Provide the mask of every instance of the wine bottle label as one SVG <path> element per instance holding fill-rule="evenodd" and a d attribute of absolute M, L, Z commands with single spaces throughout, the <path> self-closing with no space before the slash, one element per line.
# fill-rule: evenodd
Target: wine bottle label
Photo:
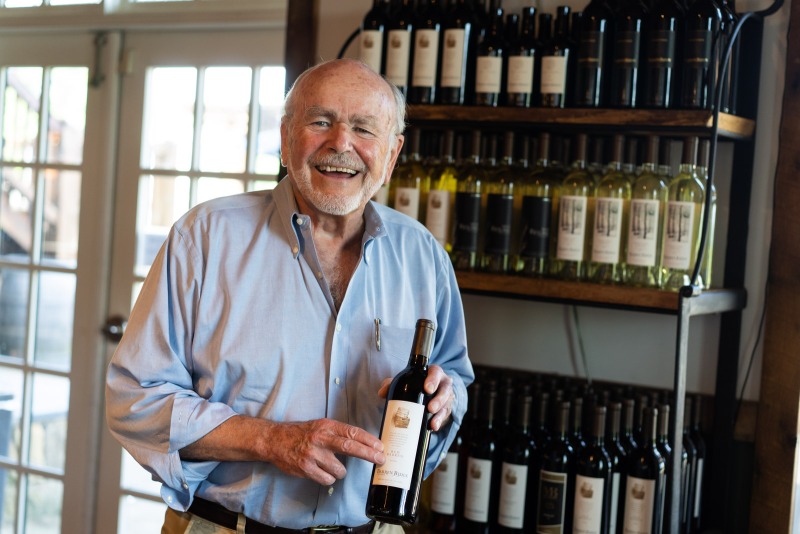
<path fill-rule="evenodd" d="M 595 220 L 592 245 L 592 261 L 598 263 L 620 263 L 620 251 L 623 208 L 623 200 L 616 198 L 597 198 L 595 208 Z"/>
<path fill-rule="evenodd" d="M 500 93 L 501 89 L 503 58 L 495 56 L 479 56 L 476 62 L 476 82 L 475 91 L 478 93 Z"/>
<path fill-rule="evenodd" d="M 463 29 L 449 29 L 445 30 L 442 56 L 442 60 L 440 84 L 443 87 L 461 87 L 463 83 L 463 78 L 466 65 L 466 31 Z"/>
<path fill-rule="evenodd" d="M 414 60 L 413 58 L 412 86 L 417 87 L 426 87 L 431 88 L 435 87 L 438 56 L 439 41 L 440 31 L 432 29 L 421 29 L 416 31 L 415 37 Z"/>
<path fill-rule="evenodd" d="M 479 234 L 480 208 L 481 201 L 480 194 L 474 193 L 459 192 L 456 194 L 455 211 L 455 239 L 452 247 L 456 250 L 467 252 L 477 252 Z"/>
<path fill-rule="evenodd" d="M 650 35 L 649 42 L 649 51 L 647 55 L 647 62 L 650 67 L 661 69 L 672 68 L 675 59 L 676 37 L 676 31 L 672 30 L 654 30 Z"/>
<path fill-rule="evenodd" d="M 486 231 L 485 252 L 491 254 L 509 254 L 511 242 L 511 229 L 513 210 L 513 196 L 504 194 L 487 194 Z"/>
<path fill-rule="evenodd" d="M 541 82 L 540 89 L 542 94 L 564 94 L 566 87 L 567 63 L 567 57 L 563 56 L 543 56 L 541 66 Z"/>
<path fill-rule="evenodd" d="M 596 31 L 587 31 L 582 32 L 581 39 L 579 46 L 578 63 L 581 68 L 590 68 L 594 69 L 602 67 L 602 61 L 604 53 L 606 32 Z"/>
<path fill-rule="evenodd" d="M 360 35 L 360 50 L 359 59 L 369 66 L 371 69 L 380 74 L 381 72 L 381 64 L 383 48 L 383 32 L 378 30 L 363 30 Z"/>
<path fill-rule="evenodd" d="M 584 251 L 588 198 L 580 196 L 561 196 L 559 203 L 559 221 L 557 247 L 557 259 L 571 261 L 584 261 Z"/>
<path fill-rule="evenodd" d="M 623 534 L 653 534 L 653 516 L 655 508 L 655 496 L 656 481 L 629 476 L 627 478 L 623 528 Z"/>
<path fill-rule="evenodd" d="M 372 200 L 384 205 L 388 205 L 389 193 L 390 187 L 386 184 L 380 187 L 377 192 L 373 195 Z"/>
<path fill-rule="evenodd" d="M 523 196 L 521 215 L 522 225 L 520 255 L 529 258 L 542 258 L 548 256 L 549 250 L 551 207 L 552 203 L 550 197 Z"/>
<path fill-rule="evenodd" d="M 702 482 L 703 478 L 703 458 L 697 458 L 697 473 L 695 491 L 695 498 L 693 514 L 694 518 L 699 518 L 701 513 Z"/>
<path fill-rule="evenodd" d="M 398 211 L 407 215 L 417 220 L 419 219 L 420 191 L 418 188 L 410 187 L 397 187 L 395 191 L 394 208 Z"/>
<path fill-rule="evenodd" d="M 522 529 L 524 525 L 528 470 L 528 466 L 509 463 L 504 462 L 502 467 L 498 515 L 498 523 L 503 526 L 515 529 Z"/>
<path fill-rule="evenodd" d="M 575 488 L 575 496 L 573 514 L 573 534 L 601 534 L 602 530 L 603 507 L 605 486 L 603 478 L 590 477 L 580 475 L 576 475 Z"/>
<path fill-rule="evenodd" d="M 692 202 L 670 201 L 667 206 L 664 234 L 663 267 L 682 270 L 689 270 L 694 245 L 693 240 L 696 204 Z"/>
<path fill-rule="evenodd" d="M 492 461 L 469 457 L 467 467 L 467 475 L 465 491 L 464 516 L 469 520 L 482 523 L 488 522 L 492 471 Z"/>
<path fill-rule="evenodd" d="M 540 470 L 539 503 L 537 522 L 537 533 L 546 534 L 563 534 L 568 476 L 569 474 Z"/>
<path fill-rule="evenodd" d="M 619 497 L 621 474 L 617 472 L 612 474 L 611 499 L 609 518 L 609 533 L 613 534 L 617 532 L 617 524 L 619 505 Z"/>
<path fill-rule="evenodd" d="M 615 65 L 624 68 L 634 68 L 638 67 L 640 55 L 641 43 L 641 32 L 635 31 L 621 31 L 616 34 L 614 61 Z"/>
<path fill-rule="evenodd" d="M 455 515 L 457 479 L 459 460 L 459 453 L 449 452 L 434 472 L 433 477 L 431 493 L 431 508 L 434 512 L 445 515 Z"/>
<path fill-rule="evenodd" d="M 386 461 L 382 466 L 376 466 L 372 480 L 373 485 L 389 486 L 409 490 L 424 416 L 424 405 L 401 400 L 388 400 L 380 438 L 384 446 Z"/>
<path fill-rule="evenodd" d="M 685 56 L 684 63 L 688 69 L 696 68 L 707 69 L 710 62 L 712 47 L 712 32 L 709 30 L 701 29 L 699 30 L 691 30 L 687 32 L 685 48 Z"/>
<path fill-rule="evenodd" d="M 388 81 L 399 87 L 404 87 L 408 85 L 408 77 L 410 54 L 411 47 L 410 46 L 411 36 L 409 31 L 404 29 L 392 30 L 388 32 L 385 76 Z"/>
<path fill-rule="evenodd" d="M 534 65 L 534 56 L 510 56 L 508 59 L 508 67 L 506 92 L 510 94 L 527 94 L 532 93 L 533 89 Z"/>
<path fill-rule="evenodd" d="M 446 245 L 449 231 L 450 211 L 450 192 L 445 190 L 430 190 L 428 194 L 428 201 L 426 215 L 426 226 L 431 233 L 442 246 Z"/>
<path fill-rule="evenodd" d="M 656 200 L 638 199 L 632 199 L 630 207 L 630 217 L 628 238 L 627 263 L 633 265 L 651 267 L 657 264 L 657 244 L 660 202 Z"/>

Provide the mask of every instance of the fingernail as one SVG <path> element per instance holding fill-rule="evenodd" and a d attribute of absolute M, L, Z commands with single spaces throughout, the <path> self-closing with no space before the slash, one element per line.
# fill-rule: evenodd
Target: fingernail
<path fill-rule="evenodd" d="M 375 462 L 379 464 L 381 464 L 385 463 L 386 459 L 385 455 L 381 453 L 379 453 L 375 455 Z"/>
<path fill-rule="evenodd" d="M 384 450 L 384 446 L 382 442 L 380 441 L 379 441 L 375 444 L 374 448 L 380 451 L 382 451 Z"/>

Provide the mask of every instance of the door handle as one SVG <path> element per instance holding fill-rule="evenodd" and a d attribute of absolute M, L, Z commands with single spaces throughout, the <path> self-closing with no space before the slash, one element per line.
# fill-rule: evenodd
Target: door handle
<path fill-rule="evenodd" d="M 120 341 L 127 325 L 127 319 L 119 315 L 113 315 L 107 319 L 105 324 L 101 330 L 108 341 L 111 341 L 116 343 Z"/>

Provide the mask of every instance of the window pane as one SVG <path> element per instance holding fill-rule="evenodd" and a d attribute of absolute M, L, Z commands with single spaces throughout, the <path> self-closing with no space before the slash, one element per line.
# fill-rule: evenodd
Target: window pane
<path fill-rule="evenodd" d="M 25 530 L 26 533 L 46 534 L 61 534 L 61 515 L 63 491 L 63 484 L 57 480 L 38 476 L 28 475 Z"/>
<path fill-rule="evenodd" d="M 11 67 L 6 70 L 7 78 L 4 97 L 3 118 L 3 159 L 7 161 L 25 162 L 30 163 L 36 161 L 37 147 L 37 138 L 39 126 L 39 113 L 41 102 L 42 75 L 43 71 L 41 67 Z"/>
<path fill-rule="evenodd" d="M 4 7 L 14 8 L 15 7 L 32 7 L 44 5 L 43 4 L 42 0 L 5 0 Z"/>
<path fill-rule="evenodd" d="M 33 214 L 35 202 L 35 187 L 32 170 L 28 168 L 17 168 L 4 168 L 0 178 L 2 195 L 0 199 L 0 256 L 7 260 L 28 261 L 33 245 Z"/>
<path fill-rule="evenodd" d="M 4 457 L 7 461 L 18 462 L 20 457 L 21 420 L 23 393 L 23 373 L 19 370 L 0 366 L 0 456 Z"/>
<path fill-rule="evenodd" d="M 228 172 L 244 172 L 247 152 L 247 140 L 251 91 L 251 69 L 247 67 L 212 67 L 205 70 L 204 87 L 204 105 L 202 125 L 200 155 L 200 170 L 205 171 Z"/>
<path fill-rule="evenodd" d="M 68 378 L 55 376 L 42 373 L 36 373 L 33 378 L 33 389 L 32 418 L 30 427 L 29 458 L 29 464 L 36 466 L 41 466 L 63 471 L 65 463 L 65 452 L 70 382 Z"/>
<path fill-rule="evenodd" d="M 0 355 L 21 359 L 25 358 L 26 319 L 30 276 L 28 271 L 20 269 L 0 268 Z"/>
<path fill-rule="evenodd" d="M 100 4 L 104 0 L 50 0 L 49 3 L 51 5 L 69 5 L 90 4 Z"/>
<path fill-rule="evenodd" d="M 47 161 L 52 163 L 79 164 L 83 161 L 83 152 L 88 81 L 88 69 L 84 67 L 58 67 L 52 69 L 50 82 L 49 99 L 48 142 Z"/>
<path fill-rule="evenodd" d="M 143 122 L 142 155 L 141 164 L 142 168 L 153 169 L 189 170 L 191 166 L 193 141 L 197 70 L 189 67 L 162 67 L 150 69 L 147 78 L 145 94 L 145 108 Z"/>
<path fill-rule="evenodd" d="M 140 273 L 142 269 L 146 273 L 156 254 L 163 243 L 172 224 L 190 208 L 190 181 L 188 177 L 182 176 L 161 176 L 147 175 L 140 178 L 139 199 L 139 222 L 137 230 L 137 261 L 136 272 Z"/>
<path fill-rule="evenodd" d="M 70 370 L 76 281 L 76 275 L 69 273 L 42 272 L 39 277 L 38 311 L 34 357 L 35 363 L 65 370 Z"/>
<path fill-rule="evenodd" d="M 269 190 L 274 189 L 277 185 L 277 180 L 255 180 L 250 183 L 250 191 Z"/>
<path fill-rule="evenodd" d="M 130 454 L 126 451 L 122 449 L 122 456 L 121 477 L 120 486 L 125 490 L 133 491 L 153 496 L 159 498 L 161 484 L 153 480 L 149 472 L 136 462 Z"/>
<path fill-rule="evenodd" d="M 143 499 L 131 496 L 122 496 L 120 504 L 120 513 L 117 532 L 119 534 L 127 534 L 156 533 L 161 531 L 161 527 L 163 523 L 166 509 L 166 505 L 162 502 L 157 502 Z"/>
<path fill-rule="evenodd" d="M 12 534 L 14 531 L 14 526 L 16 518 L 17 502 L 17 482 L 19 475 L 17 471 L 8 469 L 0 468 L 0 494 L 3 498 L 0 501 L 0 533 L 5 534 Z"/>
<path fill-rule="evenodd" d="M 74 171 L 59 171 L 50 169 L 45 172 L 44 185 L 44 203 L 42 231 L 42 259 L 43 263 L 56 264 L 60 266 L 74 268 L 77 263 L 80 209 L 81 183 L 81 173 Z"/>
<path fill-rule="evenodd" d="M 232 195 L 244 192 L 244 181 L 233 179 L 209 178 L 199 178 L 197 194 L 197 203 L 203 202 L 215 198 Z"/>
<path fill-rule="evenodd" d="M 280 120 L 285 88 L 285 67 L 264 67 L 260 69 L 259 120 L 257 142 L 257 150 L 255 164 L 255 172 L 260 174 L 277 175 L 279 171 L 280 157 Z"/>

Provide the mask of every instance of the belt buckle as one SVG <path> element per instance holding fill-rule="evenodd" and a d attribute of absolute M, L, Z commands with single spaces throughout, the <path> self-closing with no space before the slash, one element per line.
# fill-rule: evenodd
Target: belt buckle
<path fill-rule="evenodd" d="M 339 532 L 343 527 L 336 525 L 327 526 L 309 527 L 307 530 L 309 534 L 324 533 Z"/>

